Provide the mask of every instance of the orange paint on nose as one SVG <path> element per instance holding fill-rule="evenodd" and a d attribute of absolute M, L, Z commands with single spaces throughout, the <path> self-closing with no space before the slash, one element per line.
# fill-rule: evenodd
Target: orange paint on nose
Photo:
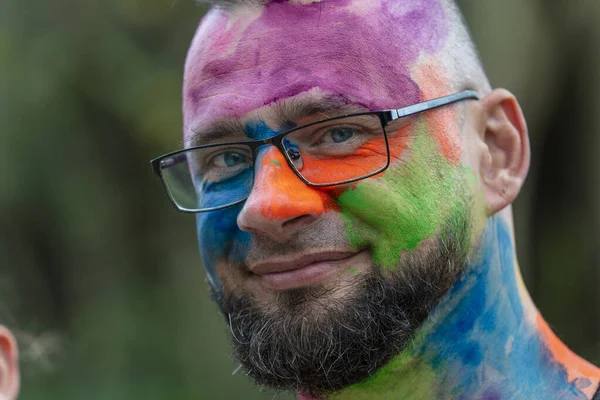
<path fill-rule="evenodd" d="M 600 369 L 576 355 L 556 336 L 541 315 L 537 315 L 536 324 L 546 345 L 558 363 L 562 365 L 567 372 L 569 382 L 573 383 L 579 378 L 589 379 L 593 384 L 585 388 L 579 388 L 591 397 L 596 389 L 597 384 L 600 380 Z"/>
<path fill-rule="evenodd" d="M 291 169 L 282 153 L 277 149 L 273 147 L 265 151 L 261 156 L 253 191 L 253 196 L 257 196 L 260 203 L 261 214 L 266 218 L 286 220 L 305 214 L 320 215 L 324 212 L 335 211 L 342 211 L 335 199 L 344 191 L 345 186 L 335 186 L 316 188 L 305 184 Z M 303 165 L 301 169 L 303 176 L 312 183 L 323 184 L 343 181 L 370 174 L 382 168 L 387 163 L 385 139 L 381 138 L 365 142 L 354 154 L 343 157 L 325 159 L 312 157 L 306 153 L 302 154 Z M 410 124 L 397 131 L 388 133 L 388 141 L 392 163 L 400 158 L 409 143 Z"/>
<path fill-rule="evenodd" d="M 260 164 L 257 168 L 257 174 L 253 190 L 253 197 L 257 195 L 262 215 L 267 218 L 285 220 L 308 214 L 317 215 L 333 210 L 340 210 L 339 206 L 326 192 L 317 190 L 305 184 L 292 170 L 279 150 L 273 147 L 265 151 L 260 158 Z"/>

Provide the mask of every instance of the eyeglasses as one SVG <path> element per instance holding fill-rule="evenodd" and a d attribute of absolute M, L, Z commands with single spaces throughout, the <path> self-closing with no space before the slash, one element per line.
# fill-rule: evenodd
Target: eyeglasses
<path fill-rule="evenodd" d="M 352 183 L 381 173 L 390 165 L 389 135 L 397 131 L 407 117 L 432 109 L 469 99 L 480 100 L 476 91 L 466 90 L 457 93 L 393 110 L 371 111 L 342 115 L 299 126 L 265 140 L 261 140 L 203 145 L 168 153 L 151 161 L 152 169 L 162 181 L 168 195 L 177 209 L 183 212 L 199 213 L 218 210 L 244 202 L 249 196 L 254 184 L 255 166 L 259 148 L 265 145 L 272 145 L 278 148 L 284 156 L 289 166 L 305 184 L 315 187 L 328 187 Z"/>

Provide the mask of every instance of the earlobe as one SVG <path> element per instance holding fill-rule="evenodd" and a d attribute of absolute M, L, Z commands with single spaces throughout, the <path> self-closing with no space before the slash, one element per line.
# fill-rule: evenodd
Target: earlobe
<path fill-rule="evenodd" d="M 485 128 L 483 135 L 484 149 L 480 157 L 480 165 L 481 179 L 484 189 L 488 215 L 493 215 L 506 207 L 514 201 L 520 191 L 527 175 L 530 163 L 530 146 L 526 123 L 520 107 L 514 95 L 503 89 L 497 89 L 481 100 Z"/>
<path fill-rule="evenodd" d="M 20 380 L 18 364 L 18 354 L 16 341 L 8 329 L 0 325 L 0 400 L 8 400 L 15 399 L 18 393 Z"/>

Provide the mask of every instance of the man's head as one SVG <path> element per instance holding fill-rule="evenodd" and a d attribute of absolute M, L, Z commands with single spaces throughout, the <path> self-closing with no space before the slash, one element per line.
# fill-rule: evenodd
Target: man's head
<path fill-rule="evenodd" d="M 476 90 L 483 99 L 462 101 L 393 121 L 385 127 L 387 149 L 371 141 L 359 142 L 360 157 L 342 158 L 317 172 L 326 182 L 329 176 L 361 176 L 373 171 L 368 155 L 389 152 L 389 167 L 383 172 L 350 184 L 314 187 L 299 178 L 310 163 L 295 164 L 271 143 L 258 148 L 257 157 L 234 149 L 204 157 L 215 166 L 232 167 L 246 163 L 254 172 L 246 202 L 196 216 L 201 253 L 212 286 L 231 327 L 236 352 L 252 377 L 269 386 L 296 388 L 316 394 L 335 391 L 366 378 L 401 351 L 410 336 L 454 282 L 476 245 L 487 218 L 508 206 L 516 196 L 525 177 L 529 161 L 527 134 L 522 114 L 514 97 L 504 90 L 491 91 L 461 16 L 452 0 L 330 1 L 227 2 L 207 13 L 191 45 L 185 70 L 183 101 L 186 147 L 212 143 L 264 140 L 303 125 L 349 113 L 396 109 L 470 89 Z M 309 144 L 338 144 L 355 139 L 358 129 L 344 120 L 334 129 L 312 132 L 320 136 Z M 242 182 L 232 180 L 231 187 L 208 185 L 222 205 L 237 199 Z"/>
<path fill-rule="evenodd" d="M 6 327 L 0 325 L 0 400 L 11 400 L 16 398 L 19 387 L 19 378 L 18 359 L 16 343 L 14 337 Z"/>

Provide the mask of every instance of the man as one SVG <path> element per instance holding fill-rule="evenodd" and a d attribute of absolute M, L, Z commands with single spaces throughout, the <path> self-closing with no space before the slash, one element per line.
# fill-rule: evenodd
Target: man
<path fill-rule="evenodd" d="M 5 327 L 0 324 L 0 400 L 9 400 L 16 399 L 19 388 L 19 379 L 18 358 L 16 342 L 10 331 Z"/>
<path fill-rule="evenodd" d="M 511 208 L 527 174 L 530 158 L 527 128 L 517 100 L 507 90 L 491 89 L 457 7 L 451 0 L 405 0 L 253 1 L 218 2 L 201 23 L 189 51 L 185 69 L 183 103 L 186 149 L 153 160 L 153 168 L 162 177 L 172 201 L 181 211 L 196 212 L 200 250 L 213 292 L 230 326 L 234 351 L 246 370 L 260 385 L 298 391 L 303 398 L 360 399 L 593 399 L 600 381 L 600 370 L 570 352 L 551 331 L 534 306 L 522 282 L 516 261 Z"/>

